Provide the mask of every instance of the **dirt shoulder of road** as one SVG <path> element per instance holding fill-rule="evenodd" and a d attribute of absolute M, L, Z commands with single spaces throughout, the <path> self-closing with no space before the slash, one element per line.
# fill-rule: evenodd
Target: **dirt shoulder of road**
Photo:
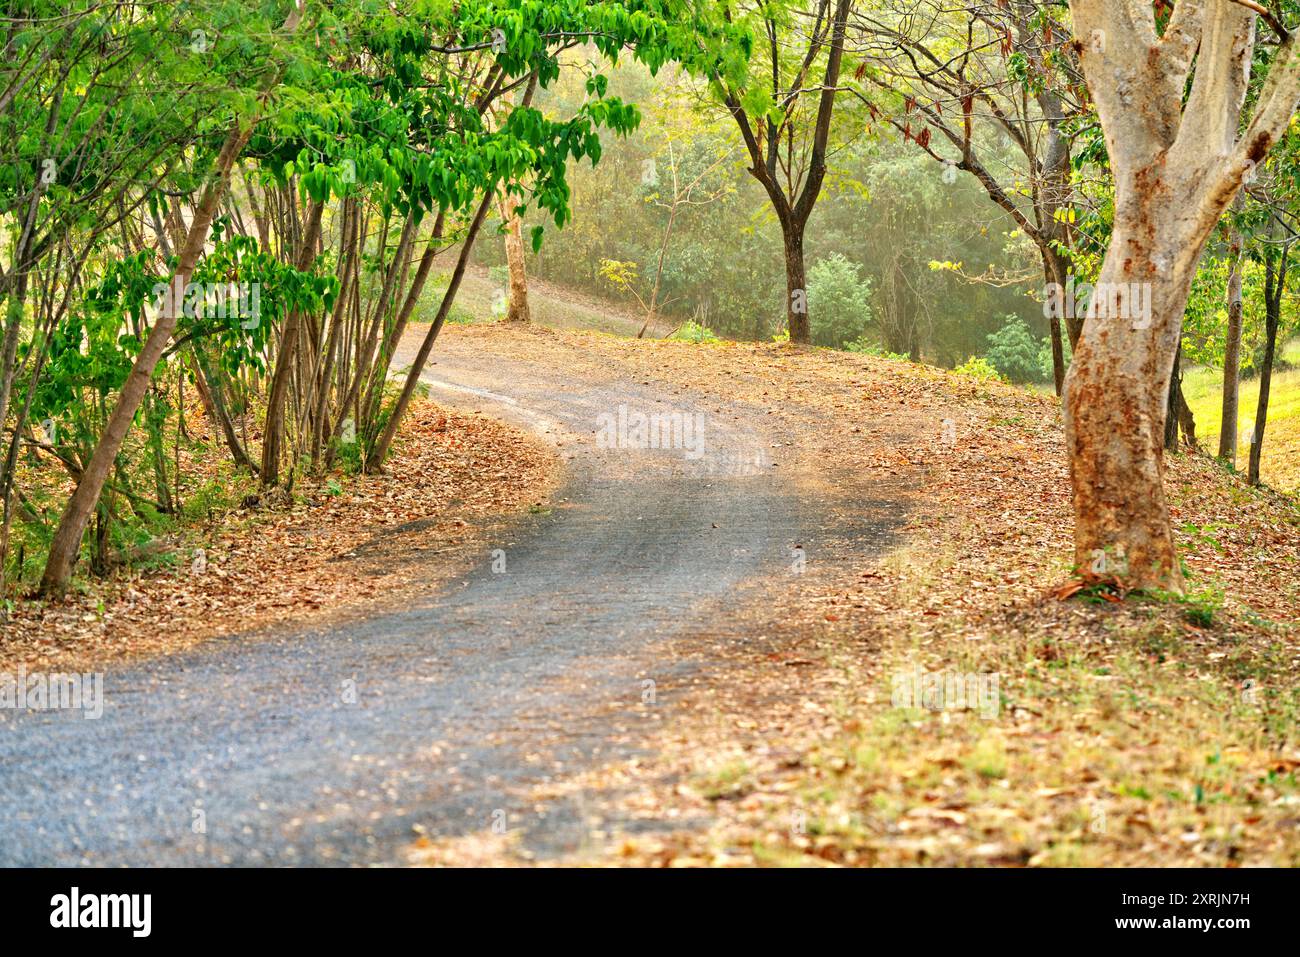
<path fill-rule="evenodd" d="M 1186 597 L 1116 599 L 1102 592 L 1069 593 L 1072 520 L 1059 413 L 1055 401 L 1003 385 L 891 360 L 771 345 L 634 343 L 599 335 L 473 327 L 455 331 L 500 352 L 656 383 L 706 402 L 711 394 L 764 409 L 789 438 L 773 455 L 826 514 L 826 539 L 806 543 L 806 564 L 765 585 L 747 620 L 697 639 L 691 680 L 645 704 L 646 756 L 553 781 L 525 795 L 537 803 L 567 799 L 583 808 L 589 838 L 563 864 L 674 866 L 835 865 L 1297 865 L 1300 861 L 1300 512 L 1294 499 L 1245 485 L 1203 456 L 1183 453 L 1169 460 L 1168 492 L 1190 586 Z M 419 838 L 410 850 L 412 864 L 536 864 L 509 828 L 450 840 Z M 906 502 L 904 534 L 882 554 L 866 555 L 834 537 L 835 524 L 880 497 Z"/>
<path fill-rule="evenodd" d="M 0 626 L 0 671 L 12 671 L 22 664 L 30 671 L 91 670 L 130 659 L 176 653 L 205 641 L 264 633 L 289 626 L 308 629 L 432 596 L 442 581 L 489 557 L 486 544 L 501 527 L 549 500 L 561 473 L 556 451 L 537 437 L 485 416 L 455 412 L 421 399 L 412 405 L 385 473 L 377 476 L 333 474 L 300 481 L 291 494 L 213 513 L 202 526 L 183 528 L 159 543 L 152 571 L 127 570 L 81 586 L 82 591 L 60 602 L 22 601 Z M 201 419 L 191 425 L 202 432 Z"/>

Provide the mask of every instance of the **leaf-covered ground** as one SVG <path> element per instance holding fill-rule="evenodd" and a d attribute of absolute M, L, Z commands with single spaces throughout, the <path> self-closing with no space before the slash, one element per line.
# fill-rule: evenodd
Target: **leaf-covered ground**
<path fill-rule="evenodd" d="M 450 328 L 483 349 L 564 368 L 574 377 L 620 378 L 753 405 L 782 437 L 772 457 L 822 518 L 822 535 L 803 544 L 807 562 L 756 586 L 743 616 L 672 644 L 687 660 L 634 731 L 642 757 L 554 778 L 527 795 L 539 806 L 562 800 L 581 809 L 588 836 L 567 863 L 653 865 L 888 864 L 1069 865 L 1300 864 L 1300 632 L 1300 516 L 1294 499 L 1244 486 L 1203 457 L 1179 455 L 1170 461 L 1169 492 L 1191 588 L 1184 599 L 1059 595 L 1070 574 L 1070 513 L 1059 418 L 1052 399 L 907 363 L 771 345 L 696 345 L 495 326 Z M 162 543 L 173 560 L 146 572 L 124 572 L 61 604 L 24 603 L 3 627 L 0 667 L 67 668 L 184 648 L 203 640 L 340 615 L 357 615 L 423 593 L 481 556 L 486 527 L 543 500 L 554 486 L 552 451 L 497 422 L 421 404 L 386 477 L 347 479 L 338 475 L 298 488 L 292 501 L 229 510 Z M 409 852 L 415 864 L 531 863 L 509 828 L 453 840 L 418 839 Z M 887 552 L 867 555 L 835 525 L 879 500 L 906 502 L 905 526 Z M 970 676 L 985 694 L 979 701 L 900 702 L 894 697 L 916 672 Z"/>
<path fill-rule="evenodd" d="M 767 583 L 747 619 L 697 637 L 689 682 L 646 708 L 646 757 L 555 780 L 532 793 L 537 803 L 566 799 L 582 809 L 589 837 L 566 863 L 657 865 L 1239 865 L 1300 863 L 1300 631 L 1300 512 L 1292 498 L 1243 486 L 1204 458 L 1179 455 L 1170 461 L 1168 488 L 1190 584 L 1185 599 L 1059 595 L 1069 578 L 1071 521 L 1059 417 L 1052 399 L 911 364 L 837 353 L 758 345 L 627 342 L 604 336 L 474 327 L 455 331 L 545 362 L 565 363 L 579 375 L 586 361 L 637 379 L 713 392 L 765 409 L 791 438 L 781 454 L 787 478 L 845 517 L 885 489 L 910 492 L 906 532 L 884 556 L 862 556 L 833 537 L 806 543 L 806 568 Z M 508 829 L 454 840 L 418 839 L 410 859 L 419 864 L 530 863 Z M 971 676 L 985 696 L 911 702 L 895 697 L 916 672 Z"/>
<path fill-rule="evenodd" d="M 206 522 L 180 526 L 151 548 L 158 558 L 150 567 L 124 566 L 107 579 L 81 581 L 79 593 L 59 602 L 22 601 L 0 625 L 0 671 L 26 665 L 29 670 L 89 669 L 133 656 L 172 653 L 206 640 L 267 631 L 285 622 L 308 624 L 393 606 L 409 593 L 428 594 L 441 581 L 482 557 L 493 526 L 544 502 L 554 487 L 556 455 L 536 438 L 487 417 L 454 412 L 422 400 L 412 405 L 384 476 L 333 474 L 299 482 L 292 494 L 257 495 L 255 479 L 231 476 L 221 449 L 215 447 L 189 470 L 209 473 L 212 480 L 246 484 L 255 501 L 231 495 L 232 507 L 212 511 Z M 204 431 L 201 417 L 190 425 L 196 433 Z"/>

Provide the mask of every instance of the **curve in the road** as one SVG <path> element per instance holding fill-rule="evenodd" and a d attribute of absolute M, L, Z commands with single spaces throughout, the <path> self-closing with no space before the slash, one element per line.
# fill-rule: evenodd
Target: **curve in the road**
<path fill-rule="evenodd" d="M 454 834 L 506 824 L 539 853 L 568 849 L 581 839 L 581 821 L 562 805 L 539 814 L 518 801 L 521 787 L 582 763 L 627 754 L 648 708 L 670 708 L 678 659 L 673 646 L 741 598 L 736 590 L 788 564 L 791 545 L 805 539 L 813 519 L 770 455 L 772 440 L 757 412 L 694 406 L 689 398 L 637 384 L 575 381 L 568 372 L 453 348 L 445 349 L 426 377 L 440 402 L 493 414 L 550 435 L 570 457 L 569 474 L 551 512 L 522 519 L 500 551 L 418 606 L 324 629 L 210 643 L 190 653 L 108 671 L 103 718 L 88 721 L 75 712 L 0 712 L 0 863 L 8 865 L 89 864 L 355 864 L 396 862 L 417 824 L 431 833 Z M 632 412 L 705 413 L 707 454 L 695 459 L 680 449 L 601 448 L 595 432 L 622 405 Z M 646 681 L 656 681 L 654 703 L 647 704 Z"/>

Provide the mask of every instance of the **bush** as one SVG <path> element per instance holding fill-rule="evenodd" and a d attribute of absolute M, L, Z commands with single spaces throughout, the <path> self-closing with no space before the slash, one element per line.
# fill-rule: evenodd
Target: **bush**
<path fill-rule="evenodd" d="M 839 253 L 816 262 L 809 271 L 808 290 L 808 306 L 813 324 L 812 336 L 815 343 L 824 346 L 837 347 L 860 338 L 872 320 L 872 313 L 869 301 L 871 293 L 871 280 L 859 276 L 860 265 L 848 260 Z"/>
<path fill-rule="evenodd" d="M 910 355 L 891 352 L 881 345 L 871 342 L 864 337 L 860 337 L 844 344 L 844 350 L 852 353 L 861 354 L 900 361 L 912 362 Z"/>
<path fill-rule="evenodd" d="M 957 374 L 969 376 L 981 380 L 1002 380 L 1003 376 L 998 371 L 986 358 L 976 356 L 969 359 L 963 364 L 955 368 L 953 372 Z"/>
<path fill-rule="evenodd" d="M 670 339 L 690 342 L 699 344 L 704 343 L 716 343 L 721 341 L 717 335 L 709 328 L 693 321 L 689 321 L 685 323 L 670 336 Z"/>
<path fill-rule="evenodd" d="M 1042 362 L 1042 343 L 1022 320 L 1013 316 L 1007 316 L 1008 321 L 1001 329 L 986 336 L 990 347 L 986 355 L 989 364 L 1004 378 L 1012 382 L 1023 383 L 1044 381 Z"/>
<path fill-rule="evenodd" d="M 1049 337 L 1042 340 L 1040 351 L 1040 361 L 1041 377 L 1040 382 L 1052 382 L 1054 378 L 1054 367 L 1052 353 L 1051 339 Z M 1062 339 L 1064 366 L 1068 369 L 1072 356 L 1069 339 L 1062 328 Z"/>

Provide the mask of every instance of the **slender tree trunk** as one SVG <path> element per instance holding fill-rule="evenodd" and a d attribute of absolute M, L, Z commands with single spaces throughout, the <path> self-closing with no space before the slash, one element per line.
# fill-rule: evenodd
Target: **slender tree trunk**
<path fill-rule="evenodd" d="M 1177 452 L 1178 446 L 1179 424 L 1179 403 L 1181 396 L 1181 341 L 1176 353 L 1169 385 L 1165 427 L 1165 449 L 1169 452 Z"/>
<path fill-rule="evenodd" d="M 1050 319 L 1050 337 L 1053 365 L 1053 381 L 1055 394 L 1060 397 L 1063 390 L 1065 370 L 1065 364 L 1062 331 L 1060 317 L 1053 314 Z"/>
<path fill-rule="evenodd" d="M 1061 311 L 1075 311 L 1049 308 L 1048 313 L 1053 366 L 1053 380 L 1055 392 L 1059 398 L 1062 394 L 1066 367 L 1062 332 Z M 1059 258 L 1054 256 L 1047 250 L 1040 250 L 1044 270 L 1045 288 L 1050 289 L 1054 287 L 1061 290 L 1065 289 L 1069 277 L 1061 272 Z M 1072 346 L 1078 337 L 1072 337 Z"/>
<path fill-rule="evenodd" d="M 509 276 L 508 310 L 506 318 L 508 322 L 530 322 L 530 315 L 524 243 L 522 233 L 522 219 L 515 211 L 514 200 L 507 194 L 503 194 L 500 203 L 501 214 L 507 223 L 504 242 Z"/>
<path fill-rule="evenodd" d="M 808 302 L 804 247 L 803 224 L 791 221 L 788 225 L 783 223 L 783 241 L 787 280 L 786 322 L 791 343 L 808 344 L 812 341 Z"/>
<path fill-rule="evenodd" d="M 1260 376 L 1260 383 L 1253 437 L 1249 452 L 1248 473 L 1248 483 L 1254 486 L 1260 485 L 1262 446 L 1266 427 L 1271 385 L 1271 377 L 1275 360 L 1276 346 L 1287 266 L 1286 259 L 1290 247 L 1284 247 L 1281 254 L 1281 262 L 1275 269 L 1272 257 L 1265 261 L 1266 284 L 1265 293 L 1266 314 L 1265 351 Z"/>
<path fill-rule="evenodd" d="M 287 402 L 291 376 L 294 370 L 295 352 L 302 322 L 297 309 L 291 311 L 285 321 L 268 399 L 262 452 L 261 485 L 267 489 L 279 483 L 279 468 L 284 438 L 285 408 Z M 313 200 L 308 211 L 305 232 L 298 247 L 295 269 L 306 271 L 315 257 L 324 203 Z"/>
<path fill-rule="evenodd" d="M 360 244 L 359 235 L 360 211 L 354 198 L 344 199 L 342 222 L 340 226 L 340 242 L 343 248 L 339 256 L 339 270 L 340 290 L 330 318 L 324 357 L 317 376 L 311 459 L 313 472 L 319 469 L 327 435 L 329 399 L 334 387 L 335 366 L 345 332 L 344 318 L 352 295 L 353 285 L 358 281 Z M 348 355 L 345 343 L 342 354 Z"/>
<path fill-rule="evenodd" d="M 1176 387 L 1177 414 L 1180 427 L 1185 443 L 1194 449 L 1198 449 L 1194 414 L 1186 400 L 1182 384 L 1182 378 L 1180 374 Z"/>
<path fill-rule="evenodd" d="M 405 232 L 399 250 L 401 269 L 399 277 L 391 290 L 391 309 L 386 302 L 382 310 L 384 333 L 361 404 L 368 438 L 373 436 L 374 428 L 381 406 L 383 390 L 392 358 L 403 333 L 409 317 L 415 306 L 437 250 L 438 235 L 442 229 L 443 215 L 440 211 L 431 236 L 416 272 L 415 281 L 409 289 L 399 308 L 398 303 L 410 272 L 411 254 L 418 232 L 418 223 L 411 219 L 409 233 Z M 393 322 L 389 323 L 387 317 L 393 313 Z"/>
<path fill-rule="evenodd" d="M 1228 315 L 1225 350 L 1221 429 L 1218 456 L 1229 464 L 1235 466 L 1238 436 L 1240 351 L 1241 345 L 1243 318 L 1242 273 L 1244 263 L 1242 254 L 1243 240 L 1241 233 L 1234 230 L 1230 244 L 1232 266 L 1227 283 L 1227 311 Z"/>
<path fill-rule="evenodd" d="M 7 303 L 3 342 L 0 348 L 0 425 L 2 425 L 8 412 L 8 405 L 14 377 L 21 325 L 25 308 L 25 294 L 28 277 L 24 274 L 18 277 L 15 291 Z"/>
<path fill-rule="evenodd" d="M 220 383 L 215 383 L 211 381 L 206 360 L 198 347 L 194 348 L 195 366 L 195 380 L 205 408 L 209 409 L 237 466 L 246 469 L 255 475 L 259 469 L 251 460 L 239 439 L 227 407 Z"/>
<path fill-rule="evenodd" d="M 3 339 L 0 349 L 0 422 L 2 426 L 6 418 L 13 385 L 17 350 L 25 307 L 29 272 L 33 265 L 32 246 L 36 230 L 40 199 L 45 189 L 38 185 L 33 190 L 18 234 L 11 272 L 5 278 L 13 288 L 12 298 L 8 301 Z M 44 133 L 47 156 L 49 140 L 54 134 L 63 99 L 63 89 L 61 83 L 52 100 Z"/>
<path fill-rule="evenodd" d="M 827 23 L 828 35 L 825 39 L 827 60 L 821 84 L 803 183 L 796 196 L 787 194 L 778 177 L 778 153 L 781 137 L 775 134 L 775 123 L 766 117 L 750 117 L 737 93 L 728 90 L 724 96 L 727 108 L 737 123 L 751 160 L 750 173 L 764 186 L 782 227 L 787 275 L 786 323 L 791 343 L 805 345 L 811 342 L 803 243 L 805 228 L 822 189 L 827 169 L 828 144 L 835 100 L 839 88 L 848 21 L 853 4 L 852 0 L 837 0 Z M 781 98 L 778 75 L 774 80 L 773 98 Z M 777 40 L 773 37 L 773 50 L 778 49 Z M 827 5 L 823 4 L 820 13 L 825 13 Z M 810 58 L 804 67 L 812 66 Z"/>
<path fill-rule="evenodd" d="M 241 168 L 242 177 L 258 234 L 259 246 L 264 251 L 269 252 L 271 246 L 269 221 L 267 216 L 257 199 L 256 188 L 246 168 Z"/>
<path fill-rule="evenodd" d="M 368 325 L 356 344 L 356 369 L 340 407 L 340 415 L 330 439 L 336 439 L 341 435 L 348 408 L 352 407 L 352 418 L 359 435 L 369 424 L 364 421 L 361 413 L 363 397 L 369 407 L 369 393 L 362 390 L 367 383 L 382 387 L 382 382 L 370 381 L 377 353 L 382 344 L 385 322 L 394 294 L 394 286 L 398 274 L 402 269 L 401 262 L 408 256 L 411 243 L 414 237 L 416 222 L 412 215 L 404 223 L 399 242 L 385 275 L 385 280 Z M 387 234 L 388 222 L 386 218 L 381 237 Z M 358 307 L 358 333 L 362 322 Z"/>
<path fill-rule="evenodd" d="M 405 413 L 415 392 L 433 346 L 444 324 L 464 276 L 475 240 L 493 200 L 490 192 L 482 201 L 466 234 L 456 266 L 443 297 L 439 310 L 424 339 L 408 374 L 403 389 L 382 433 L 366 460 L 366 468 L 369 472 L 378 470 L 387 456 Z"/>
<path fill-rule="evenodd" d="M 213 217 L 228 186 L 231 170 L 252 131 L 252 125 L 235 122 L 216 160 L 215 175 L 205 188 L 194 214 L 164 308 L 156 320 L 124 384 L 102 435 L 66 507 L 52 541 L 41 583 L 41 592 L 47 596 L 58 596 L 66 589 L 84 532 L 137 411 L 149 387 L 153 372 L 171 338 L 184 302 L 184 290 L 207 241 Z"/>

